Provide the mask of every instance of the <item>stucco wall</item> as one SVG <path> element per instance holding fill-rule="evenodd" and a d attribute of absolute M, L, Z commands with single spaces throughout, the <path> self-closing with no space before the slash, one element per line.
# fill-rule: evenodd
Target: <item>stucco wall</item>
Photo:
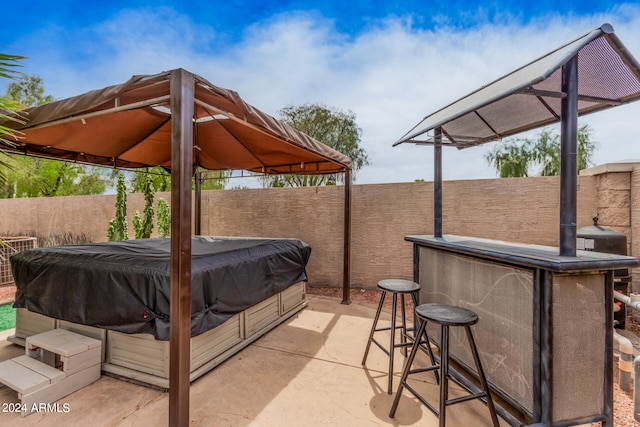
<path fill-rule="evenodd" d="M 115 195 L 102 195 L 98 196 L 74 196 L 47 198 L 0 199 L 0 236 L 13 235 L 24 233 L 34 233 L 40 236 L 57 235 L 65 233 L 72 233 L 76 235 L 84 234 L 95 242 L 106 241 L 108 224 L 109 220 L 115 217 Z M 129 235 L 133 237 L 133 226 L 131 222 L 135 210 L 143 211 L 144 205 L 144 198 L 142 194 L 128 195 L 129 231 Z"/>
<path fill-rule="evenodd" d="M 343 186 L 283 189 L 251 189 L 202 192 L 202 235 L 297 237 L 311 245 L 312 253 L 309 269 L 310 285 L 342 286 L 344 191 Z M 527 243 L 557 245 L 559 231 L 559 181 L 557 177 L 446 181 L 443 186 L 443 232 Z M 351 270 L 352 286 L 373 288 L 378 280 L 389 277 L 412 278 L 412 246 L 403 239 L 408 234 L 431 234 L 433 229 L 433 184 L 429 182 L 391 184 L 354 185 L 352 191 L 352 246 Z M 87 235 L 94 241 L 105 241 L 108 221 L 115 216 L 115 195 L 73 197 L 0 200 L 0 235 L 35 232 L 39 235 L 70 233 Z M 590 225 L 592 212 L 604 208 L 598 200 L 598 185 L 605 185 L 599 176 L 580 176 L 578 193 L 578 227 Z M 128 212 L 131 219 L 135 210 L 142 210 L 144 202 L 142 194 L 128 195 Z M 156 196 L 169 200 L 169 193 Z M 607 210 L 601 217 L 607 217 L 612 210 Z M 640 177 L 633 178 L 640 183 Z"/>

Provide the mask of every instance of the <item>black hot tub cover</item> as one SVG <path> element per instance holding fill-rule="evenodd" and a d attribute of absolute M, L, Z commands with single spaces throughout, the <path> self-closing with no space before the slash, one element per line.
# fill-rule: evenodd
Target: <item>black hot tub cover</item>
<path fill-rule="evenodd" d="M 71 322 L 128 333 L 149 333 L 159 340 L 169 340 L 170 260 L 170 238 L 155 238 L 32 249 L 11 256 L 11 264 L 17 288 L 15 307 Z M 196 236 L 192 238 L 192 280 L 191 335 L 196 336 L 221 324 L 235 314 L 272 296 L 298 282 L 307 280 L 306 269 L 311 249 L 305 242 L 294 239 L 208 237 Z"/>

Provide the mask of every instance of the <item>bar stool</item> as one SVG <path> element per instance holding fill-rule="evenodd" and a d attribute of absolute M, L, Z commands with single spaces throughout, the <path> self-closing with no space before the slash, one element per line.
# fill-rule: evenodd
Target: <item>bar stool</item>
<path fill-rule="evenodd" d="M 370 347 L 372 342 L 376 344 L 379 348 L 389 356 L 388 390 L 388 394 L 392 394 L 392 384 L 393 372 L 394 352 L 395 348 L 403 348 L 405 358 L 407 354 L 407 347 L 411 345 L 406 338 L 411 338 L 407 333 L 405 313 L 405 301 L 404 294 L 410 293 L 413 300 L 414 307 L 418 307 L 418 300 L 417 293 L 420 289 L 420 285 L 412 281 L 400 279 L 386 279 L 378 282 L 377 286 L 382 292 L 363 358 L 362 365 L 365 365 Z M 376 328 L 382 309 L 387 292 L 393 293 L 393 301 L 391 319 L 391 326 L 383 328 Z M 389 349 L 384 346 L 374 337 L 374 332 L 390 330 L 391 335 Z M 396 327 L 396 310 L 398 293 L 401 295 L 401 303 L 402 325 Z M 401 329 L 400 343 L 395 342 L 395 333 L 396 329 Z"/>
<path fill-rule="evenodd" d="M 392 419 L 395 414 L 402 392 L 405 387 L 437 416 L 439 416 L 439 427 L 445 427 L 446 406 L 474 399 L 480 399 L 485 398 L 494 427 L 499 427 L 494 405 L 481 364 L 473 336 L 470 327 L 478 322 L 477 313 L 461 307 L 439 304 L 423 304 L 416 307 L 415 312 L 420 325 L 414 341 L 410 355 L 405 364 L 398 389 L 389 415 Z M 480 392 L 475 393 L 449 373 L 449 330 L 450 326 L 460 326 L 464 327 L 476 367 L 479 381 L 482 388 Z M 441 346 L 440 363 L 433 366 L 411 369 L 418 346 L 423 343 L 420 339 L 424 336 L 427 342 L 426 327 L 428 321 L 441 325 Z M 412 374 L 439 369 L 440 373 L 440 393 L 439 410 L 432 405 L 413 388 L 407 382 L 407 377 Z M 466 390 L 470 394 L 457 398 L 448 400 L 448 382 L 449 378 Z"/>

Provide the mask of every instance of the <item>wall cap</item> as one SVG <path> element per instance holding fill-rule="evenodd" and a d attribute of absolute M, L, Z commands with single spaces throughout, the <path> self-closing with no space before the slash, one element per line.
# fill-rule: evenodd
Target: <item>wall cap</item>
<path fill-rule="evenodd" d="M 621 172 L 633 172 L 636 167 L 640 167 L 640 160 L 637 159 L 633 160 L 626 160 L 620 161 L 613 163 L 608 163 L 604 164 L 581 170 L 579 173 L 580 176 L 594 176 L 608 173 Z"/>

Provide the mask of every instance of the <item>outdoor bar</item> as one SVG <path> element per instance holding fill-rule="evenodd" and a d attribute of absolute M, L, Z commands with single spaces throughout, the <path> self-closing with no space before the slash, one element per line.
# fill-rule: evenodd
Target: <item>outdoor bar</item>
<path fill-rule="evenodd" d="M 600 27 L 468 95 L 425 118 L 393 145 L 407 143 L 434 144 L 434 235 L 411 235 L 404 238 L 414 246 L 414 280 L 421 284 L 420 301 L 458 305 L 475 311 L 481 319 L 474 328 L 487 379 L 493 391 L 509 404 L 497 407 L 499 413 L 510 425 L 569 426 L 599 422 L 608 427 L 613 427 L 613 273 L 615 269 L 637 267 L 640 263 L 635 257 L 576 250 L 577 150 L 577 117 L 640 99 L 640 65 L 615 35 L 610 24 Z M 561 131 L 560 222 L 559 248 L 443 234 L 441 148 L 446 145 L 461 149 L 478 145 L 558 122 Z M 462 345 L 465 336 L 453 335 L 450 352 L 465 370 L 472 370 L 473 361 Z M 438 346 L 439 334 L 430 329 L 430 337 Z M 475 387 L 461 372 L 455 371 L 457 377 Z"/>

